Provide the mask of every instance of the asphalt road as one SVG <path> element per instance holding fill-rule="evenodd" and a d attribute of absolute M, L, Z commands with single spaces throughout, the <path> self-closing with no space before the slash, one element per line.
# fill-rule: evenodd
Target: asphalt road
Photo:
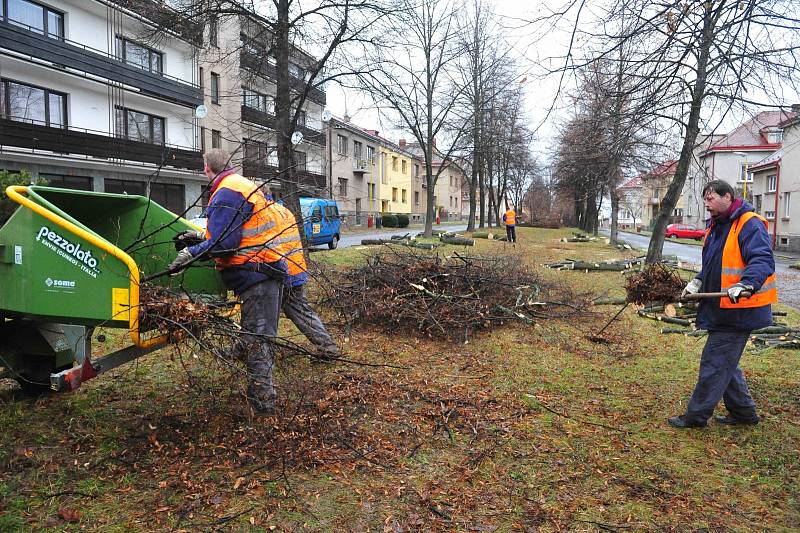
<path fill-rule="evenodd" d="M 347 234 L 343 235 L 337 247 L 344 248 L 360 245 L 362 239 L 377 238 L 388 238 L 392 235 L 403 235 L 407 233 L 412 235 L 416 235 L 422 230 L 419 228 L 398 228 L 393 231 L 375 231 L 364 233 Z M 455 231 L 466 231 L 467 224 L 453 224 L 455 225 L 446 224 L 448 225 L 434 226 L 434 231 L 438 230 Z M 328 247 L 316 247 L 315 250 L 324 250 Z"/>
<path fill-rule="evenodd" d="M 788 268 L 795 260 L 780 257 L 776 257 L 776 272 L 780 302 L 791 306 L 800 309 L 800 271 Z M 680 259 L 700 264 L 702 247 L 672 242 L 666 239 L 663 250 L 663 255 L 675 255 Z M 621 232 L 619 237 L 629 245 L 646 250 L 649 244 L 649 236 Z M 602 234 L 609 235 L 609 230 L 600 230 Z"/>

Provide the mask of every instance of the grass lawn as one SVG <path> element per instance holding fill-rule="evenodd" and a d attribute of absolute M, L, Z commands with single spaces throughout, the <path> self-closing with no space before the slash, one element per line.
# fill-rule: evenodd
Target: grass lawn
<path fill-rule="evenodd" d="M 334 330 L 349 359 L 384 366 L 316 365 L 284 355 L 277 365 L 284 398 L 282 416 L 251 419 L 243 411 L 237 384 L 185 348 L 179 356 L 165 349 L 87 383 L 74 393 L 27 400 L 10 381 L 0 386 L 0 531 L 479 531 L 797 531 L 800 524 L 800 353 L 783 350 L 746 354 L 742 364 L 764 421 L 756 427 L 677 431 L 666 425 L 666 417 L 681 413 L 694 385 L 703 339 L 659 334 L 660 323 L 639 318 L 630 308 L 610 328 L 615 344 L 594 344 L 585 339 L 619 309 L 605 305 L 578 319 L 544 321 L 531 326 L 513 322 L 461 344 L 367 329 Z M 602 243 L 560 243 L 572 231 L 518 228 L 518 246 L 478 239 L 470 254 L 512 253 L 532 265 L 567 258 L 602 260 L 623 257 L 623 253 Z M 620 273 L 540 270 L 542 280 L 601 295 L 622 296 Z M 377 249 L 359 247 L 312 255 L 317 265 L 329 269 L 358 263 Z M 282 321 L 282 334 L 293 337 L 297 330 Z M 791 311 L 788 322 L 800 323 L 798 313 Z"/>

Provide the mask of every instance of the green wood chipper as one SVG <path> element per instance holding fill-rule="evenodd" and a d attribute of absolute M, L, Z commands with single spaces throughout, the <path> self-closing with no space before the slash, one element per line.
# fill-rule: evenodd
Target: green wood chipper
<path fill-rule="evenodd" d="M 144 331 L 139 314 L 141 280 L 166 270 L 175 253 L 172 237 L 181 231 L 197 228 L 145 197 L 80 191 L 37 186 L 17 186 L 6 189 L 7 196 L 20 205 L 0 230 L 0 377 L 13 377 L 27 393 L 74 390 L 84 381 L 179 339 L 157 331 Z M 180 289 L 187 297 L 225 299 L 226 291 L 218 272 L 211 268 L 190 268 L 179 277 L 159 276 L 148 283 Z M 131 345 L 93 360 L 92 341 L 94 329 L 99 327 L 127 328 Z"/>

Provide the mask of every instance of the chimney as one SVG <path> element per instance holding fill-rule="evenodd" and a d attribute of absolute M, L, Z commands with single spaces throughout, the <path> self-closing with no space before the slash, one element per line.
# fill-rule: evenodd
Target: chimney
<path fill-rule="evenodd" d="M 343 121 L 346 123 L 350 123 L 351 119 L 351 117 L 347 111 L 346 111 L 343 117 Z"/>
<path fill-rule="evenodd" d="M 400 140 L 399 138 L 399 145 L 401 148 L 405 148 L 406 146 L 406 139 L 401 138 Z"/>

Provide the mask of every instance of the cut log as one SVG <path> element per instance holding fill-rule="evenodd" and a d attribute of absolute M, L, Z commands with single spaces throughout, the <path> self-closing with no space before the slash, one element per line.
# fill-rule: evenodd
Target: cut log
<path fill-rule="evenodd" d="M 657 315 L 652 314 L 644 312 L 640 310 L 638 313 L 639 316 L 650 319 L 683 326 L 688 326 L 692 325 L 692 322 L 688 320 L 665 316 Z"/>
<path fill-rule="evenodd" d="M 664 314 L 669 317 L 675 317 L 677 316 L 677 312 L 675 306 L 671 304 L 669 304 L 664 307 Z"/>
<path fill-rule="evenodd" d="M 457 245 L 462 246 L 474 246 L 474 239 L 453 235 L 443 235 L 440 237 L 440 241 L 445 244 Z"/>

